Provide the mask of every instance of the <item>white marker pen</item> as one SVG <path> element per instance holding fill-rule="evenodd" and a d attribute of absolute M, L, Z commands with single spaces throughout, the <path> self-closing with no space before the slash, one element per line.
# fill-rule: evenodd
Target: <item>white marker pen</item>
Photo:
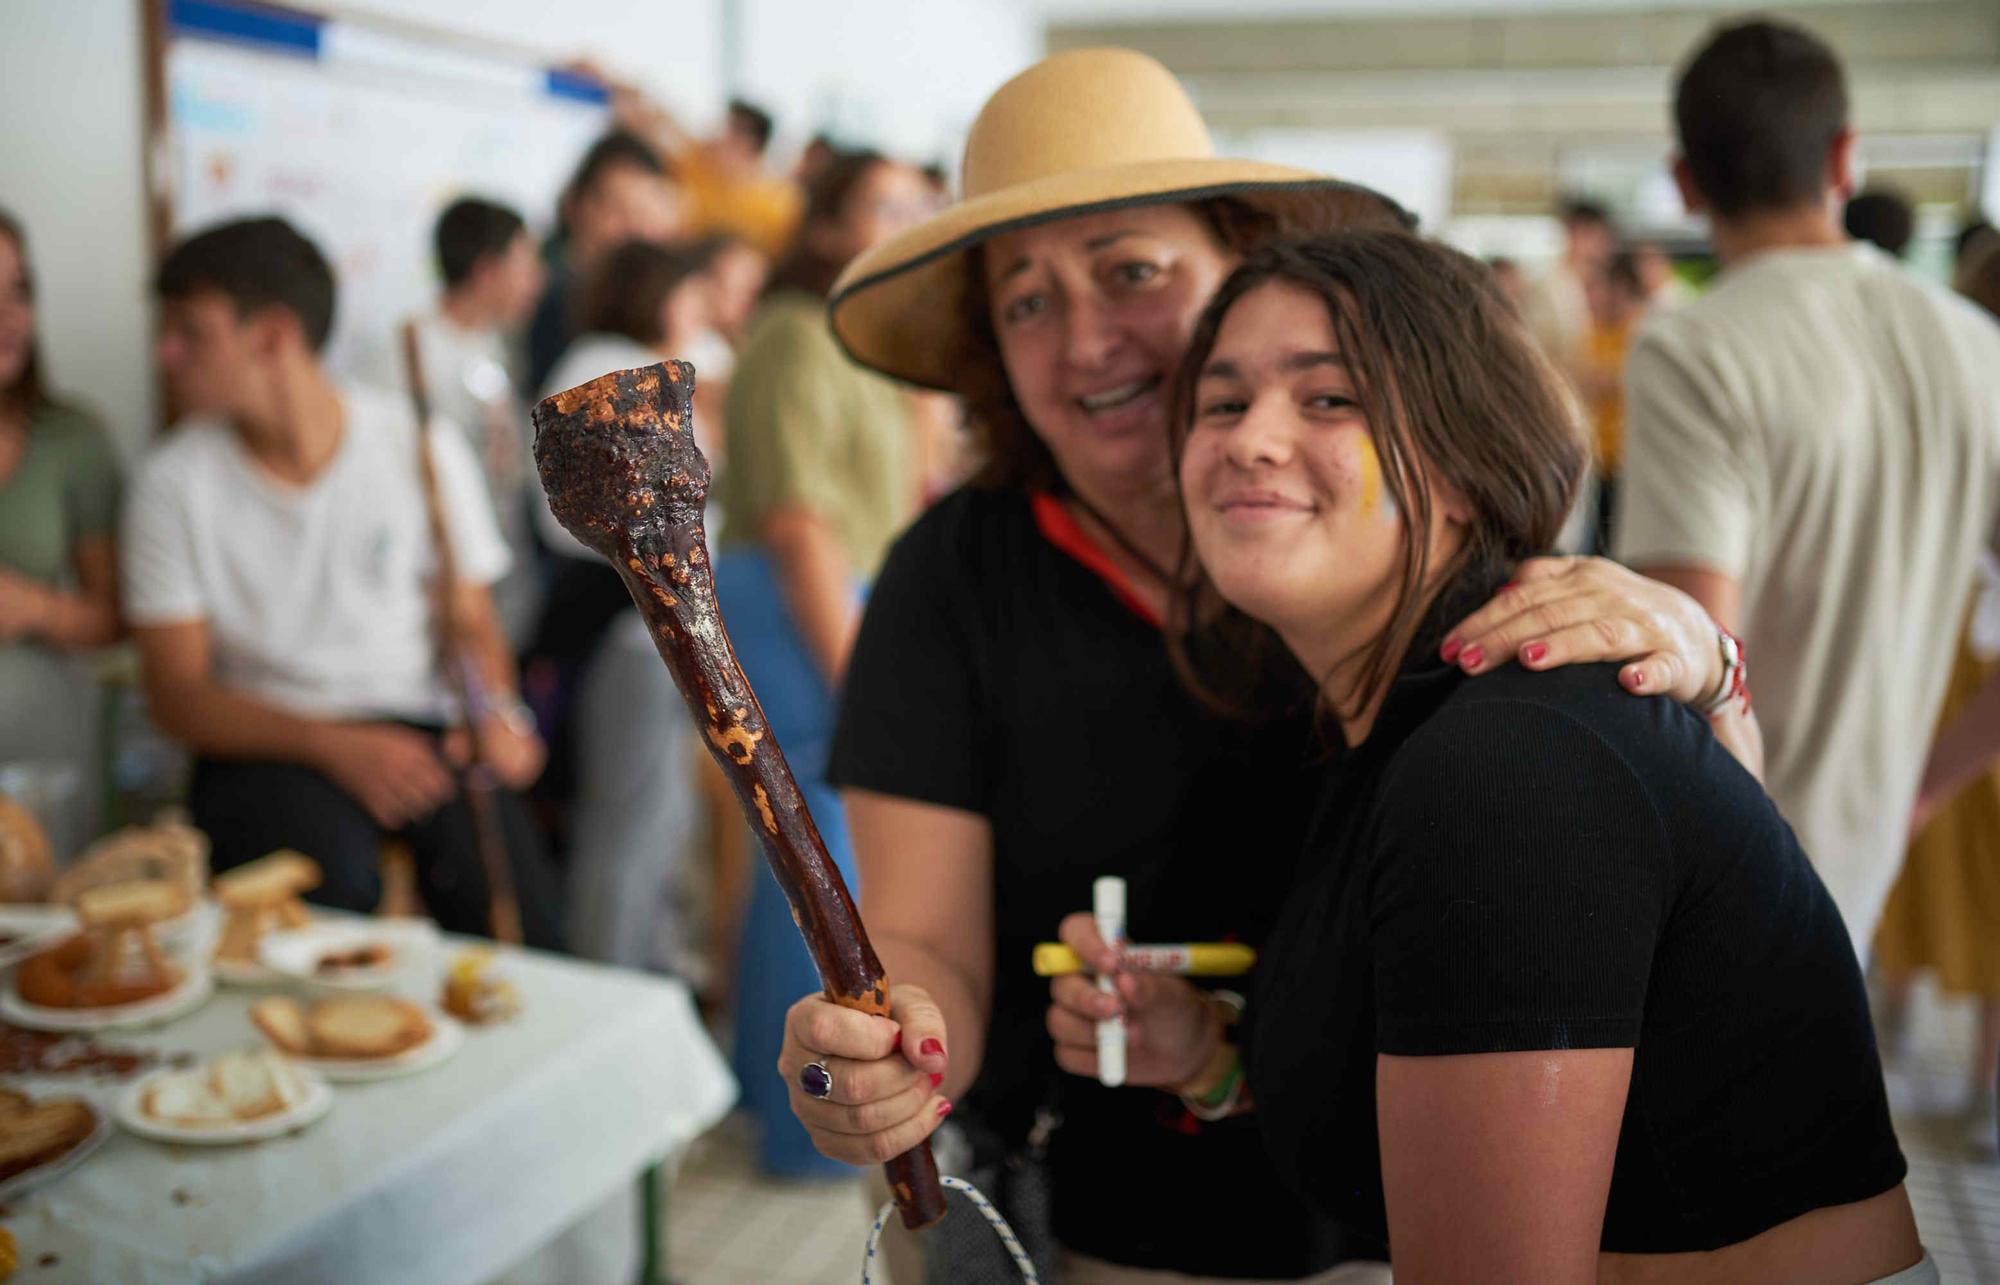
<path fill-rule="evenodd" d="M 1097 931 L 1105 943 L 1115 948 L 1122 947 L 1126 937 L 1126 883 L 1121 877 L 1109 876 L 1096 879 L 1093 886 L 1093 913 Z M 1126 1026 L 1121 1015 L 1096 1023 L 1096 1040 L 1100 1071 L 1100 1082 L 1108 1087 L 1119 1087 L 1126 1081 Z M 1117 998 L 1114 976 L 1107 974 L 1098 976 L 1098 986 L 1101 992 Z"/>

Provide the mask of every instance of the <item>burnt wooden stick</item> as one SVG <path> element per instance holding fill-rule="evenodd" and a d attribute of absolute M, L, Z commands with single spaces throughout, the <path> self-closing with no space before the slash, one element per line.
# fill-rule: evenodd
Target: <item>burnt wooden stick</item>
<path fill-rule="evenodd" d="M 690 416 L 695 373 L 688 363 L 672 361 L 642 369 L 617 372 L 545 399 L 534 409 L 535 453 L 543 486 L 560 523 L 618 570 L 766 855 L 833 1003 L 886 1017 L 890 987 L 846 886 L 825 845 L 731 645 L 716 602 L 702 516 L 711 473 L 694 440 Z M 886 1164 L 889 1182 L 906 1226 L 919 1229 L 940 1219 L 947 1208 L 928 1142 Z"/>

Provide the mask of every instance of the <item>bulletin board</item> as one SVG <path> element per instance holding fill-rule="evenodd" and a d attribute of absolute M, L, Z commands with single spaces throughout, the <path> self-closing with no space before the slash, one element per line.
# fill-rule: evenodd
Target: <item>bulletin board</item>
<path fill-rule="evenodd" d="M 459 195 L 480 195 L 518 208 L 537 232 L 546 230 L 561 186 L 588 145 L 607 125 L 607 95 L 594 81 L 537 65 L 528 55 L 428 29 L 407 29 L 234 0 L 162 0 L 155 42 L 157 114 L 153 180 L 166 231 L 175 236 L 220 220 L 267 212 L 285 216 L 316 242 L 334 266 L 340 289 L 329 357 L 334 367 L 434 298 L 438 287 L 430 241 L 437 214 Z"/>

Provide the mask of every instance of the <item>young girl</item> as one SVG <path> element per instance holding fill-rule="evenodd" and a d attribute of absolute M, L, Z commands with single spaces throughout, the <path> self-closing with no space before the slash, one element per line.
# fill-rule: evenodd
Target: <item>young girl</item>
<path fill-rule="evenodd" d="M 1179 478 L 1201 574 L 1188 594 L 1184 670 L 1213 701 L 1305 684 L 1340 752 L 1320 765 L 1320 805 L 1295 886 L 1261 957 L 1242 1057 L 1216 1022 L 1191 1023 L 1167 1072 L 1205 1110 L 1254 1106 L 1268 1150 L 1293 1185 L 1317 1207 L 1386 1234 L 1398 1284 L 1466 1281 L 1897 1282 L 1938 1279 L 1916 1236 L 1855 956 L 1834 905 L 1776 808 L 1697 716 L 1670 700 L 1631 700 L 1608 665 L 1463 674 L 1447 627 L 1553 538 L 1569 506 L 1586 450 L 1551 374 L 1478 263 L 1439 245 L 1397 233 L 1350 233 L 1256 253 L 1222 287 L 1197 327 L 1177 383 Z M 1056 1037 L 1077 1058 L 1089 1037 L 1067 1026 Z M 1268 674 L 1249 673 L 1244 656 L 1271 656 Z"/>

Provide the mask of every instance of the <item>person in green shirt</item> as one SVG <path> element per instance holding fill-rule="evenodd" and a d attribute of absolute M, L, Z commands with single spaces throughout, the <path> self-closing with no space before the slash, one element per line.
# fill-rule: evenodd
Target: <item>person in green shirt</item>
<path fill-rule="evenodd" d="M 808 186 L 805 217 L 749 326 L 731 381 L 724 417 L 725 456 L 717 488 L 722 523 L 714 586 L 737 653 L 832 854 L 850 882 L 854 869 L 838 795 L 824 780 L 838 688 L 859 620 L 862 587 L 872 579 L 893 538 L 915 514 L 919 488 L 909 403 L 901 386 L 856 364 L 839 348 L 827 321 L 824 299 L 850 259 L 928 213 L 931 193 L 919 171 L 870 151 L 837 156 Z M 817 988 L 815 975 L 775 880 L 763 869 L 756 874 L 740 940 L 735 1059 L 746 1106 L 762 1127 L 761 1161 L 768 1172 L 786 1176 L 845 1176 L 842 1166 L 821 1157 L 791 1113 L 784 1087 L 767 1074 L 778 1053 L 783 1013 L 801 991 Z"/>
<path fill-rule="evenodd" d="M 113 642 L 121 633 L 117 602 L 115 538 L 121 490 L 116 452 L 102 425 L 92 414 L 48 394 L 34 338 L 34 289 L 22 226 L 0 210 L 0 765 L 25 765 L 59 774 L 75 770 L 66 823 L 79 827 L 87 816 L 94 685 L 76 661 L 77 653 Z"/>

